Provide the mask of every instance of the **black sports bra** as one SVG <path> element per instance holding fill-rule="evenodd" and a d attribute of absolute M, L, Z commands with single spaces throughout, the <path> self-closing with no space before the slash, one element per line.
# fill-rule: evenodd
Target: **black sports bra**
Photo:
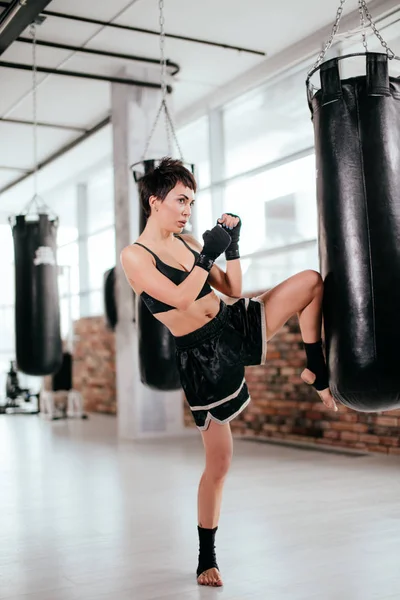
<path fill-rule="evenodd" d="M 191 271 L 185 271 L 181 269 L 170 266 L 159 259 L 157 255 L 148 248 L 139 242 L 133 243 L 140 246 L 147 250 L 154 258 L 156 263 L 156 268 L 164 275 L 174 283 L 178 285 L 184 281 Z M 152 297 L 144 291 L 140 295 L 148 309 L 153 314 L 170 311 L 176 309 L 176 308 Z M 206 281 L 196 299 L 197 300 L 207 295 L 213 291 L 210 286 Z M 194 255 L 196 259 L 199 253 L 192 249 L 183 239 L 178 236 L 174 236 L 181 241 Z"/>

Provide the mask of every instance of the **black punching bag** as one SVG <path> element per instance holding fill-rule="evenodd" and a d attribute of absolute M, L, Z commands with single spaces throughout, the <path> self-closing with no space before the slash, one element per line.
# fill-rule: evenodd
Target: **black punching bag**
<path fill-rule="evenodd" d="M 138 336 L 139 350 L 140 374 L 142 383 L 150 388 L 158 390 L 169 391 L 180 389 L 181 387 L 179 374 L 177 368 L 175 355 L 176 351 L 175 341 L 168 329 L 152 315 L 140 297 L 139 296 L 137 307 Z M 139 226 L 139 231 L 142 232 L 146 226 L 147 218 L 140 205 Z M 153 169 L 155 165 L 154 160 L 143 160 L 144 172 L 147 173 Z"/>
<path fill-rule="evenodd" d="M 56 255 L 56 238 L 58 221 L 51 220 L 47 214 L 39 214 L 35 220 L 28 219 L 25 215 L 17 215 L 12 228 L 14 244 L 15 266 L 15 316 L 16 338 L 16 354 L 18 369 L 26 374 L 38 376 L 50 375 L 58 371 L 62 363 L 62 344 L 60 332 L 60 319 Z"/>
<path fill-rule="evenodd" d="M 356 410 L 369 412 L 393 409 L 400 406 L 400 165 L 400 80 L 388 76 L 388 58 L 386 54 L 367 53 L 367 75 L 340 80 L 338 64 L 338 58 L 327 61 L 320 68 L 321 88 L 313 97 L 308 89 L 315 134 L 321 272 L 325 282 L 324 320 L 331 389 L 334 396 L 345 405 Z"/>
<path fill-rule="evenodd" d="M 103 300 L 106 323 L 107 327 L 114 331 L 118 320 L 116 300 L 115 291 L 115 266 L 104 273 L 103 284 Z"/>
<path fill-rule="evenodd" d="M 106 324 L 108 328 L 114 331 L 118 322 L 118 315 L 116 297 L 115 266 L 105 272 L 103 278 L 103 300 Z M 134 316 L 133 321 L 135 321 L 136 304 L 134 291 L 132 289 L 134 309 Z"/>

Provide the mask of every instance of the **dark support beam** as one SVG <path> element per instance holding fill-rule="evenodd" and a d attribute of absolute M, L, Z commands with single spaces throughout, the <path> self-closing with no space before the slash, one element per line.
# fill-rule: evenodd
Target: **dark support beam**
<path fill-rule="evenodd" d="M 54 123 L 46 122 L 37 122 L 36 125 L 39 127 L 45 127 L 55 129 L 67 130 L 70 131 L 83 132 L 88 131 L 83 127 L 78 127 L 70 125 L 66 125 Z M 13 124 L 33 126 L 35 123 L 32 121 L 20 119 L 0 118 L 0 122 L 8 123 Z"/>
<path fill-rule="evenodd" d="M 104 75 L 99 75 L 88 73 L 50 68 L 37 66 L 36 68 L 37 72 L 42 73 L 86 79 L 113 83 L 117 83 L 134 86 L 157 89 L 161 89 L 161 84 L 157 83 L 153 83 L 145 81 L 141 81 L 127 78 L 115 77 Z M 0 67 L 12 69 L 17 69 L 21 70 L 32 71 L 33 67 L 32 65 L 19 63 L 0 61 Z M 167 86 L 167 90 L 170 94 L 172 90 L 172 86 Z"/>
<path fill-rule="evenodd" d="M 110 58 L 122 59 L 128 61 L 133 61 L 158 65 L 160 65 L 160 60 L 151 58 L 121 53 L 117 53 L 87 48 L 60 43 L 41 40 L 37 40 L 35 45 L 65 50 Z M 166 60 L 166 66 L 172 69 L 171 74 L 172 76 L 177 74 L 180 70 L 179 65 L 169 60 Z M 17 41 L 20 42 L 32 44 L 33 40 L 29 38 L 19 37 Z"/>
<path fill-rule="evenodd" d="M 0 14 L 0 55 L 7 49 L 36 18 L 52 0 L 12 0 L 9 4 L 3 3 L 1 4 L 7 8 Z"/>
<path fill-rule="evenodd" d="M 160 32 L 156 30 L 152 30 L 140 28 L 94 19 L 71 14 L 45 10 L 41 14 L 48 16 L 80 22 L 99 25 L 105 27 L 107 27 L 129 31 L 142 33 L 159 36 Z M 265 52 L 212 41 L 167 33 L 164 35 L 169 38 L 200 44 L 212 46 L 230 50 L 262 56 L 266 56 Z M 6 6 L 6 3 L 0 1 L 0 6 Z"/>
<path fill-rule="evenodd" d="M 111 116 L 108 116 L 100 122 L 80 136 L 71 142 L 65 145 L 48 157 L 37 166 L 38 171 L 42 169 L 90 137 L 99 131 L 111 122 Z M 34 170 L 30 170 L 23 175 L 0 189 L 0 196 L 4 193 L 34 174 Z"/>

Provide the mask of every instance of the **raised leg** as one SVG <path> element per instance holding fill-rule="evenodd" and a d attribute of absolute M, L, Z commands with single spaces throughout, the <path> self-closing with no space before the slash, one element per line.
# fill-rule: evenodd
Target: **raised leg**
<path fill-rule="evenodd" d="M 203 443 L 205 450 L 205 468 L 200 481 L 198 493 L 198 527 L 208 531 L 200 531 L 200 535 L 207 534 L 218 526 L 224 482 L 230 466 L 233 452 L 232 434 L 229 423 L 221 424 L 211 421 L 207 430 L 202 432 Z M 214 567 L 203 571 L 198 577 L 198 583 L 202 585 L 215 586 L 222 586 L 222 580 L 218 569 Z M 201 537 L 200 546 L 199 566 L 206 565 L 212 551 L 207 540 L 203 541 Z"/>
<path fill-rule="evenodd" d="M 271 339 L 294 314 L 298 315 L 302 337 L 305 344 L 312 344 L 321 340 L 322 316 L 323 282 L 319 273 L 310 269 L 296 274 L 259 297 L 264 302 L 267 330 L 267 338 Z M 325 405 L 334 410 L 338 410 L 329 388 L 317 391 Z M 313 384 L 317 374 L 306 368 L 301 376 L 306 383 Z"/>

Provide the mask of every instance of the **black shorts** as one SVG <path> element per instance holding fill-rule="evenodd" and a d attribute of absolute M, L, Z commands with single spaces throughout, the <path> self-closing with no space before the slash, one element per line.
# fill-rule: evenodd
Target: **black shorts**
<path fill-rule="evenodd" d="M 201 430 L 207 429 L 211 419 L 222 424 L 230 421 L 244 409 L 250 401 L 250 397 L 244 375 L 245 366 L 264 364 L 265 360 L 267 341 L 265 316 L 263 302 L 258 299 L 241 298 L 232 305 L 227 305 L 221 300 L 220 310 L 214 319 L 195 331 L 183 336 L 175 337 L 176 347 L 177 363 L 183 389 L 192 412 L 197 427 Z"/>

